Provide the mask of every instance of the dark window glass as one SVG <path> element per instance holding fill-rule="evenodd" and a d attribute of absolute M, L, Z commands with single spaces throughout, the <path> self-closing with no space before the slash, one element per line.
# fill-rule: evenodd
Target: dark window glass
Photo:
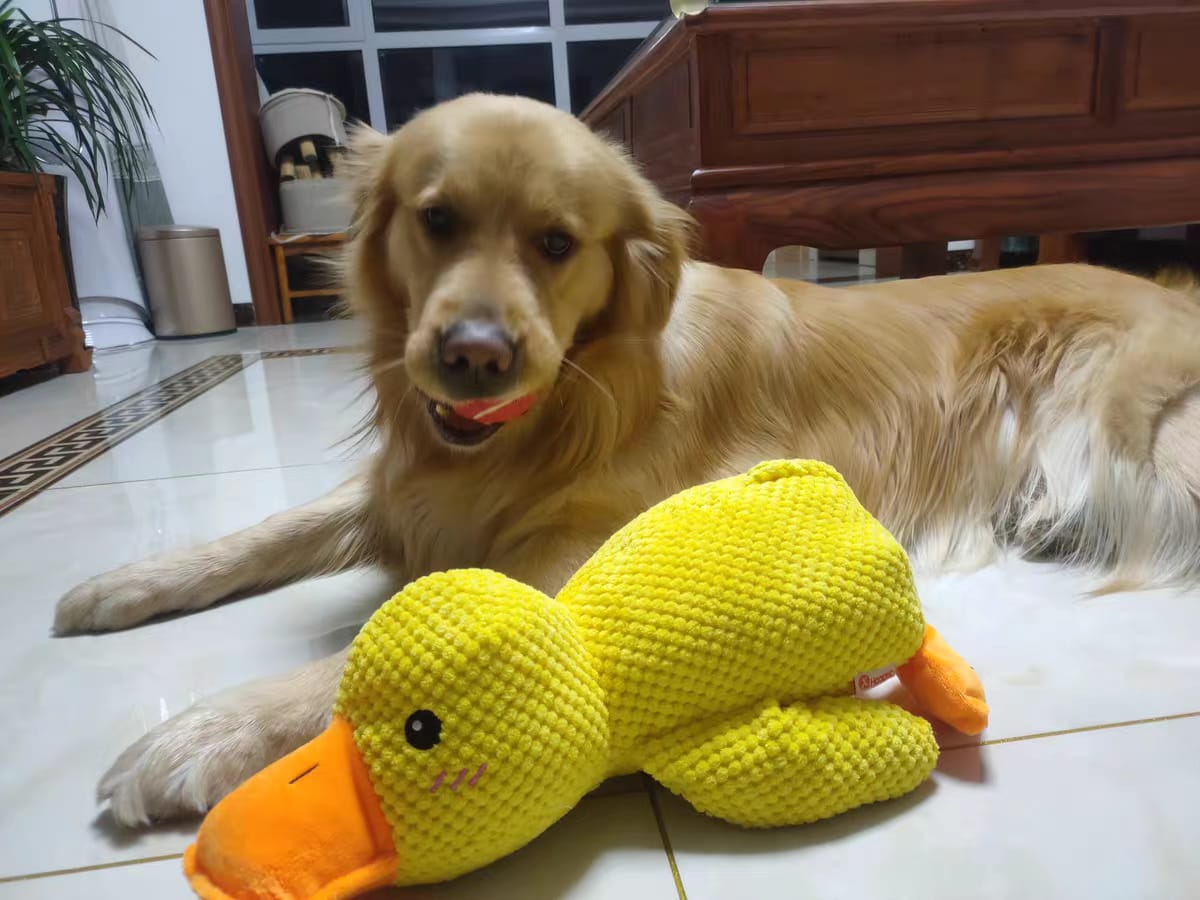
<path fill-rule="evenodd" d="M 349 51 L 264 54 L 256 56 L 257 70 L 271 93 L 287 88 L 312 88 L 332 94 L 345 104 L 348 117 L 367 122 L 370 118 L 361 51 Z"/>
<path fill-rule="evenodd" d="M 343 27 L 349 24 L 346 0 L 254 0 L 254 7 L 258 29 L 304 28 L 321 27 Z"/>
<path fill-rule="evenodd" d="M 602 90 L 643 41 L 637 39 L 578 42 L 568 44 L 568 55 L 572 112 L 579 113 Z"/>
<path fill-rule="evenodd" d="M 580 24 L 637 21 L 658 20 L 671 14 L 669 0 L 565 0 L 565 20 L 567 24 Z"/>
<path fill-rule="evenodd" d="M 428 30 L 549 25 L 548 0 L 372 0 L 376 31 Z"/>
<path fill-rule="evenodd" d="M 474 91 L 525 95 L 553 104 L 555 95 L 551 49 L 549 44 L 512 44 L 493 46 L 383 50 L 379 52 L 381 76 L 388 129 L 401 125 L 417 111 L 441 101 Z"/>

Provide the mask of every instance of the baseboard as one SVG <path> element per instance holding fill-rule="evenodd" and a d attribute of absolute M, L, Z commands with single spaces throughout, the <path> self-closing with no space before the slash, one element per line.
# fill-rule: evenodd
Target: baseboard
<path fill-rule="evenodd" d="M 234 303 L 235 324 L 239 327 L 251 326 L 255 324 L 255 311 L 252 303 Z"/>

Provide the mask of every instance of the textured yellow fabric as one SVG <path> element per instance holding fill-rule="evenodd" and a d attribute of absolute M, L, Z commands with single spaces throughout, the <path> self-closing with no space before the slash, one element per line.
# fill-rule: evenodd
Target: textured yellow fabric
<path fill-rule="evenodd" d="M 838 472 L 823 462 L 776 461 L 759 465 L 746 474 L 686 490 L 652 508 L 614 535 L 578 572 L 559 594 L 578 620 L 606 694 L 615 753 L 637 769 L 636 750 L 641 741 L 681 723 L 771 698 L 781 702 L 843 692 L 858 673 L 905 661 L 921 646 L 924 624 L 907 557 L 900 545 L 859 503 Z"/>
<path fill-rule="evenodd" d="M 355 736 L 392 829 L 400 858 L 398 884 L 442 881 L 481 866 L 520 847 L 566 813 L 605 773 L 608 743 L 603 694 L 568 608 L 532 588 L 490 571 L 462 570 L 425 577 L 413 583 L 374 614 L 353 644 L 335 708 L 355 726 Z M 405 721 L 417 710 L 431 710 L 442 723 L 441 741 L 426 751 L 406 742 Z"/>
<path fill-rule="evenodd" d="M 517 849 L 561 816 L 606 775 L 643 768 L 704 811 L 747 826 L 800 824 L 911 790 L 931 772 L 938 752 L 928 724 L 891 705 L 844 696 L 856 673 L 903 662 L 921 646 L 924 623 L 905 554 L 893 538 L 869 516 L 834 469 L 816 462 L 772 462 L 739 476 L 688 490 L 649 510 L 612 537 L 553 600 L 500 574 L 476 570 L 450 572 L 419 579 L 387 603 L 366 626 L 351 650 L 336 708 L 350 723 L 392 831 L 399 860 L 398 885 L 449 879 Z M 440 741 L 422 750 L 409 742 L 405 725 L 420 710 L 437 715 Z"/>
<path fill-rule="evenodd" d="M 861 805 L 903 796 L 923 782 L 935 765 L 938 753 L 930 724 L 892 704 L 845 697 L 824 697 L 809 701 L 797 701 L 785 707 L 773 702 L 735 714 L 684 726 L 647 747 L 645 770 L 664 786 L 681 795 L 701 811 L 744 827 L 769 827 L 804 824 L 834 815 Z"/>

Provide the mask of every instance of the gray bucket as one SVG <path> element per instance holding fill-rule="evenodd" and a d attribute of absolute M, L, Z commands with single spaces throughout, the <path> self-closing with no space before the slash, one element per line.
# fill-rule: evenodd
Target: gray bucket
<path fill-rule="evenodd" d="M 160 338 L 200 337 L 235 332 L 236 325 L 219 232 L 216 228 L 171 225 L 140 228 L 138 232 L 138 244 L 156 336 Z"/>

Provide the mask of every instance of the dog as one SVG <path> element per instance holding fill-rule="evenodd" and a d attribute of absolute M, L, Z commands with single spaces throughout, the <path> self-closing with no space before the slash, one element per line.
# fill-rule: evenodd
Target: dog
<path fill-rule="evenodd" d="M 608 536 L 650 505 L 685 487 L 744 471 L 765 458 L 812 456 L 837 466 L 864 504 L 907 546 L 918 566 L 977 566 L 1005 551 L 1057 556 L 1098 571 L 1108 588 L 1190 581 L 1200 570 L 1200 305 L 1190 293 L 1101 268 L 1056 265 L 829 289 L 690 261 L 691 222 L 645 180 L 624 153 L 563 112 L 528 99 L 471 94 L 420 113 L 389 138 L 366 130 L 355 138 L 357 217 L 345 270 L 348 300 L 367 325 L 367 359 L 377 398 L 371 423 L 380 446 L 361 474 L 325 498 L 203 547 L 154 558 L 87 581 L 61 598 L 54 623 L 58 633 L 125 628 L 166 612 L 200 609 L 224 598 L 358 565 L 382 566 L 401 585 L 431 570 L 487 566 L 553 593 Z M 344 657 L 339 656 L 204 701 L 154 728 L 120 756 L 98 785 L 117 822 L 133 825 L 203 811 L 255 771 L 318 734 L 328 719 Z"/>

